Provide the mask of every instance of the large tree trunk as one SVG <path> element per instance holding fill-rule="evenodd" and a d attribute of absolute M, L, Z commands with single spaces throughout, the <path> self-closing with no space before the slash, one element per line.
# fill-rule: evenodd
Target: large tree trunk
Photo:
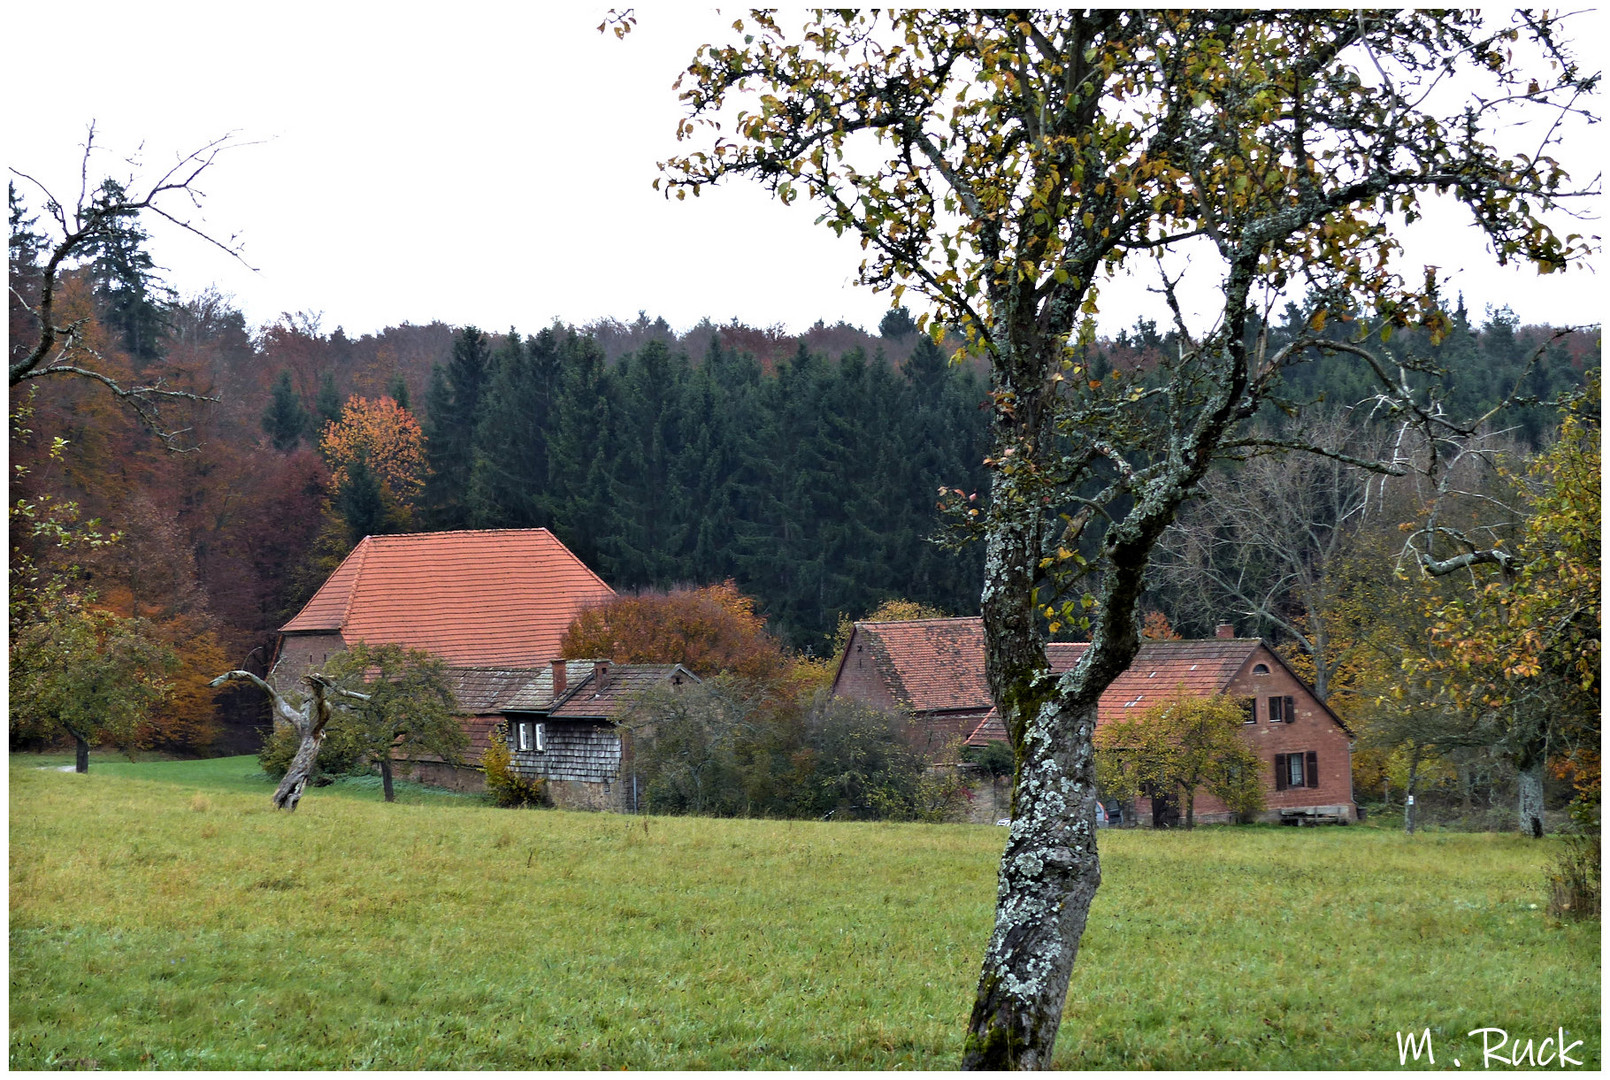
<path fill-rule="evenodd" d="M 295 811 L 316 763 L 317 755 L 323 741 L 325 732 L 321 724 L 317 730 L 306 729 L 299 731 L 300 743 L 297 752 L 273 797 L 273 805 L 278 809 Z"/>
<path fill-rule="evenodd" d="M 985 957 L 962 1064 L 965 1069 L 1049 1069 L 1068 986 L 1089 909 L 1101 879 L 1095 835 L 1096 790 L 1092 744 L 1096 710 L 1093 703 L 1074 716 L 1064 716 L 1051 704 L 1043 709 L 1051 723 L 1034 723 L 1027 737 L 1027 753 L 1014 786 L 1014 816 L 1000 868 L 996 923 Z"/>
<path fill-rule="evenodd" d="M 1544 834 L 1544 758 L 1539 755 L 1530 761 L 1518 767 L 1518 793 L 1519 827 L 1522 834 L 1535 838 L 1541 838 Z"/>
<path fill-rule="evenodd" d="M 311 673 L 302 678 L 310 690 L 310 696 L 300 709 L 293 707 L 273 686 L 254 674 L 236 669 L 215 678 L 209 685 L 215 688 L 230 680 L 248 680 L 269 695 L 276 714 L 292 726 L 300 738 L 299 748 L 271 801 L 276 808 L 294 812 L 314 768 L 330 716 L 329 692 L 360 700 L 368 700 L 368 695 L 336 687 L 330 680 L 321 674 Z"/>
<path fill-rule="evenodd" d="M 89 767 L 89 744 L 86 738 L 77 732 L 73 732 L 76 751 L 75 771 L 80 774 L 87 774 Z"/>
<path fill-rule="evenodd" d="M 381 773 L 384 801 L 388 803 L 396 802 L 393 784 L 393 778 L 392 763 L 388 754 L 381 757 L 379 762 Z"/>

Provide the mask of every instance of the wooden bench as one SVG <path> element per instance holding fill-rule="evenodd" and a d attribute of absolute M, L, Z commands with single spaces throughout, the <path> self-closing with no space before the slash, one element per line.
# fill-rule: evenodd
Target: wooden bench
<path fill-rule="evenodd" d="M 1346 825 L 1350 823 L 1345 815 L 1326 813 L 1310 810 L 1280 810 L 1281 824 L 1302 827 L 1324 825 Z"/>

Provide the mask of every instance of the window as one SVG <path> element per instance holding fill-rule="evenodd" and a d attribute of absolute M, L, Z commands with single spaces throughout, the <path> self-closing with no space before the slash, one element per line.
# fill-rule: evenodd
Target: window
<path fill-rule="evenodd" d="M 1256 699 L 1252 697 L 1240 698 L 1239 703 L 1244 713 L 1244 723 L 1249 724 L 1256 724 Z"/>
<path fill-rule="evenodd" d="M 516 745 L 518 750 L 524 752 L 541 752 L 544 748 L 544 724 L 531 721 L 518 721 L 516 725 Z"/>
<path fill-rule="evenodd" d="M 1275 785 L 1277 792 L 1294 788 L 1319 788 L 1319 779 L 1317 765 L 1317 752 L 1308 751 L 1275 755 Z"/>
<path fill-rule="evenodd" d="M 1269 670 L 1268 666 L 1262 663 L 1258 663 L 1253 667 L 1252 672 L 1255 675 L 1265 675 L 1269 674 Z"/>
<path fill-rule="evenodd" d="M 1296 717 L 1293 697 L 1289 696 L 1268 698 L 1268 718 L 1270 723 L 1291 723 L 1295 721 Z"/>

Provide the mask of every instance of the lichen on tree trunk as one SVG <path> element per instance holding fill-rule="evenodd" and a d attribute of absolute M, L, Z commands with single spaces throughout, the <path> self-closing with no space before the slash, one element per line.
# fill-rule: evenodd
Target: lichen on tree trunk
<path fill-rule="evenodd" d="M 962 1064 L 965 1069 L 1049 1069 L 1068 986 L 1089 910 L 1101 878 L 1095 835 L 1096 794 L 1093 751 L 1094 707 L 1072 716 L 1048 702 L 1026 734 L 1025 757 L 1014 786 L 1014 815 L 1000 869 L 996 925 L 986 952 Z"/>
<path fill-rule="evenodd" d="M 1540 838 L 1545 834 L 1544 815 L 1544 758 L 1540 755 L 1518 767 L 1518 797 L 1519 827 L 1522 834 L 1534 838 Z"/>

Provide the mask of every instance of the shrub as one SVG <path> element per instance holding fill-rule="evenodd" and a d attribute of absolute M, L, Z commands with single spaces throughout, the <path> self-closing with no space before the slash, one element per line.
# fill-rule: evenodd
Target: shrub
<path fill-rule="evenodd" d="M 310 782 L 315 786 L 326 786 L 335 778 L 361 771 L 364 766 L 363 749 L 351 735 L 332 722 L 326 729 L 326 736 L 320 747 Z M 299 735 L 288 723 L 276 720 L 271 734 L 264 742 L 258 756 L 260 764 L 265 773 L 277 780 L 283 778 L 300 745 Z"/>
<path fill-rule="evenodd" d="M 1571 825 L 1565 833 L 1565 847 L 1549 877 L 1550 894 L 1549 913 L 1556 918 L 1599 918 L 1601 911 L 1601 843 L 1598 801 L 1579 798 L 1570 805 Z"/>
<path fill-rule="evenodd" d="M 499 720 L 489 734 L 488 747 L 482 758 L 488 794 L 496 805 L 507 807 L 531 806 L 544 807 L 551 805 L 546 780 L 539 778 L 525 778 L 512 769 L 512 756 L 508 748 L 508 735 L 507 722 Z"/>

